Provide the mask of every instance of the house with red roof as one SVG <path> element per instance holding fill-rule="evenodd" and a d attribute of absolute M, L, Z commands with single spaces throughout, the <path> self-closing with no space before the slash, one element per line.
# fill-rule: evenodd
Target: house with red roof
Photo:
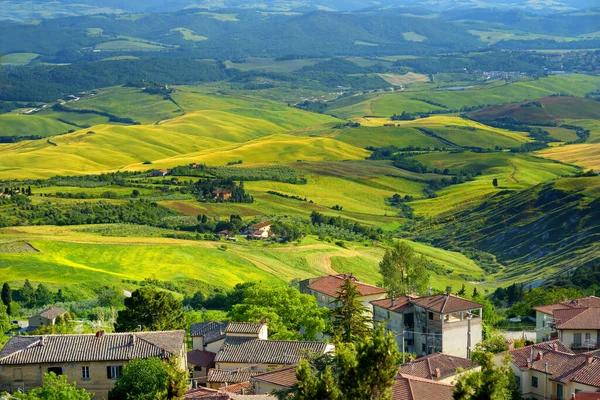
<path fill-rule="evenodd" d="M 558 340 L 554 340 L 507 351 L 510 358 L 510 365 L 517 379 L 517 383 L 524 399 L 542 399 L 547 400 L 570 399 L 582 392 L 592 393 L 600 390 L 600 359 L 592 354 L 575 354 L 566 346 Z M 496 355 L 496 362 L 501 363 L 505 354 Z"/>
<path fill-rule="evenodd" d="M 367 310 L 372 312 L 373 308 L 371 302 L 375 300 L 385 299 L 388 291 L 382 288 L 359 281 L 351 272 L 347 274 L 331 275 L 308 279 L 300 282 L 300 291 L 305 294 L 309 294 L 316 297 L 319 307 L 326 307 L 332 309 L 336 307 L 336 302 L 340 289 L 349 278 L 356 288 L 360 294 L 358 298 Z"/>
<path fill-rule="evenodd" d="M 595 296 L 589 296 L 570 300 L 564 300 L 560 302 L 552 304 L 534 307 L 536 314 L 536 341 L 540 342 L 554 338 L 558 338 L 558 334 L 554 312 L 559 311 L 558 315 L 562 323 L 566 322 L 567 317 L 572 315 L 577 312 L 561 311 L 562 310 L 568 310 L 588 308 L 600 308 L 600 298 Z M 597 342 L 598 336 L 594 336 L 590 335 L 590 338 Z M 580 343 L 584 343 L 584 336 Z M 575 341 L 573 337 L 572 343 Z M 586 332 L 581 332 L 585 335 Z"/>
<path fill-rule="evenodd" d="M 436 353 L 442 353 L 453 356 L 466 358 L 470 358 L 470 352 L 482 339 L 482 323 L 481 318 L 483 305 L 451 294 L 439 294 L 427 296 L 403 296 L 372 301 L 374 321 L 376 325 L 385 324 L 386 330 L 396 332 L 396 340 L 401 350 L 423 356 Z"/>

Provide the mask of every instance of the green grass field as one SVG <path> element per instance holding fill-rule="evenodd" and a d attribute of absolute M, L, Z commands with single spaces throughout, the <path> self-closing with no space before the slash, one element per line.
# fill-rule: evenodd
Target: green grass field
<path fill-rule="evenodd" d="M 416 129 L 405 127 L 359 127 L 361 128 L 344 129 L 335 131 L 335 138 L 343 142 L 357 147 L 364 148 L 369 146 L 378 147 L 384 147 L 392 145 L 401 148 L 411 146 L 432 147 L 443 147 L 442 143 L 435 139 L 425 135 Z"/>
<path fill-rule="evenodd" d="M 39 56 L 39 54 L 33 53 L 11 53 L 4 55 L 0 55 L 0 65 L 24 66 L 29 64 L 35 59 Z"/>
<path fill-rule="evenodd" d="M 198 35 L 193 31 L 189 29 L 180 27 L 181 28 L 175 28 L 170 30 L 173 32 L 179 32 L 182 36 L 184 40 L 193 41 L 195 42 L 207 40 L 208 38 L 204 36 L 200 35 Z"/>
<path fill-rule="evenodd" d="M 48 117 L 36 114 L 32 115 L 19 115 L 11 113 L 9 114 L 0 114 L 0 136 L 25 136 L 34 135 L 44 137 L 65 133 L 73 129 L 78 129 L 75 127 Z"/>
<path fill-rule="evenodd" d="M 19 229 L 4 229 L 0 230 L 0 250 L 4 248 L 7 252 L 0 253 L 0 270 L 5 280 L 13 284 L 19 284 L 28 279 L 33 282 L 42 282 L 54 287 L 93 287 L 97 282 L 127 287 L 123 280 L 141 281 L 145 278 L 165 280 L 181 284 L 191 292 L 200 288 L 230 288 L 240 282 L 259 281 L 265 284 L 283 284 L 294 278 L 303 279 L 330 273 L 353 272 L 361 280 L 374 284 L 379 282 L 378 264 L 384 254 L 384 247 L 348 243 L 348 247 L 344 248 L 307 236 L 300 245 L 266 245 L 262 243 L 241 241 L 237 244 L 228 243 L 225 251 L 218 249 L 218 242 L 192 242 L 152 237 L 120 236 L 98 236 L 88 228 L 66 227 L 45 228 L 30 227 Z M 434 249 L 423 244 L 411 243 L 415 250 L 452 273 L 442 276 L 432 275 L 431 285 L 442 290 L 449 282 L 459 284 L 466 281 L 458 275 L 482 276 L 482 271 L 471 261 L 458 253 Z M 22 251 L 28 242 L 35 251 Z"/>
<path fill-rule="evenodd" d="M 459 91 L 417 91 L 390 93 L 383 94 L 367 99 L 363 102 L 337 108 L 334 103 L 330 112 L 340 118 L 361 117 L 366 115 L 389 116 L 403 112 L 431 111 L 441 108 L 415 99 L 427 100 L 443 105 L 449 109 L 459 109 L 463 107 L 492 104 L 501 104 L 535 99 L 549 96 L 559 93 L 565 93 L 577 96 L 582 96 L 591 91 L 596 90 L 600 82 L 600 77 L 585 75 L 564 75 L 562 76 L 553 76 L 536 80 L 504 84 L 493 87 L 477 87 L 472 89 Z"/>
<path fill-rule="evenodd" d="M 141 41 L 125 39 L 118 39 L 120 40 L 115 40 L 101 43 L 96 46 L 95 49 L 103 51 L 113 52 L 120 51 L 160 51 L 164 50 L 166 46 L 156 43 Z"/>

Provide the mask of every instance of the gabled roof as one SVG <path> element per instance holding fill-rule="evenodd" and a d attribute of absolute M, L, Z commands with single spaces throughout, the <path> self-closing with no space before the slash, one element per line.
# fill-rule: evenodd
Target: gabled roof
<path fill-rule="evenodd" d="M 204 322 L 196 324 L 192 324 L 190 328 L 190 333 L 192 337 L 198 337 L 202 336 L 205 344 L 214 342 L 221 339 L 225 337 L 224 331 L 227 326 L 226 322 L 211 321 L 209 322 Z"/>
<path fill-rule="evenodd" d="M 399 374 L 394 381 L 394 386 L 392 390 L 392 400 L 453 400 L 453 386 L 446 384 L 403 374 Z"/>
<path fill-rule="evenodd" d="M 441 353 L 436 353 L 418 359 L 412 362 L 402 365 L 399 372 L 401 374 L 425 379 L 436 380 L 443 379 L 455 375 L 458 369 L 468 370 L 477 366 L 472 360 Z"/>
<path fill-rule="evenodd" d="M 595 296 L 586 296 L 588 297 L 579 298 L 571 300 L 565 300 L 558 303 L 551 304 L 534 307 L 534 310 L 550 315 L 552 315 L 555 310 L 570 308 L 587 308 L 589 307 L 600 308 L 600 298 Z"/>
<path fill-rule="evenodd" d="M 41 317 L 52 320 L 67 313 L 67 311 L 61 308 L 51 306 L 43 311 L 35 315 Z"/>
<path fill-rule="evenodd" d="M 411 307 L 410 299 L 414 297 L 411 296 L 402 296 L 392 299 L 385 299 L 375 300 L 370 302 L 372 305 L 384 308 L 390 311 L 401 313 Z"/>
<path fill-rule="evenodd" d="M 600 359 L 590 354 L 575 354 L 566 349 L 563 344 L 558 341 L 553 341 L 530 346 L 510 351 L 509 353 L 514 363 L 522 370 L 532 369 L 541 372 L 546 372 L 546 367 L 551 380 L 564 384 L 571 382 L 575 382 L 596 387 L 600 387 Z"/>
<path fill-rule="evenodd" d="M 600 308 L 570 308 L 555 310 L 553 314 L 556 324 L 556 328 L 561 330 L 578 329 L 585 329 L 596 330 L 600 329 Z"/>
<path fill-rule="evenodd" d="M 244 382 L 242 382 L 230 385 L 223 386 L 219 388 L 220 391 L 229 393 L 234 394 L 244 394 L 248 392 L 251 388 L 252 386 L 249 380 Z"/>
<path fill-rule="evenodd" d="M 192 365 L 207 367 L 211 365 L 216 355 L 216 353 L 209 352 L 196 349 L 188 352 L 187 355 L 187 360 L 188 364 L 194 364 Z"/>
<path fill-rule="evenodd" d="M 180 352 L 184 344 L 185 336 L 184 331 L 162 331 L 155 332 L 119 333 L 105 334 L 99 337 L 94 334 L 64 335 L 20 336 L 12 337 L 0 353 L 0 365 L 77 362 L 116 361 L 155 357 L 167 358 Z"/>
<path fill-rule="evenodd" d="M 256 375 L 250 379 L 252 382 L 257 381 L 269 383 L 277 386 L 285 388 L 289 388 L 298 382 L 296 375 L 296 365 L 292 365 L 276 369 L 272 371 Z"/>
<path fill-rule="evenodd" d="M 209 371 L 207 378 L 207 382 L 222 383 L 234 384 L 249 381 L 251 377 L 260 373 L 261 372 L 245 370 L 241 371 L 233 371 L 217 369 L 214 368 Z"/>
<path fill-rule="evenodd" d="M 451 313 L 475 309 L 482 308 L 482 304 L 465 299 L 455 295 L 441 294 L 417 298 L 409 300 L 412 303 L 431 311 L 439 313 Z"/>
<path fill-rule="evenodd" d="M 337 275 L 330 275 L 318 278 L 312 279 L 307 287 L 312 290 L 319 292 L 332 297 L 337 297 L 338 292 L 345 282 L 347 278 L 350 278 L 353 284 L 357 289 L 361 296 L 366 296 L 387 293 L 387 290 L 368 284 L 361 282 L 351 274 L 341 274 Z"/>
<path fill-rule="evenodd" d="M 218 353 L 215 359 L 215 363 L 240 363 L 263 364 L 281 364 L 288 365 L 297 364 L 302 358 L 311 353 L 324 354 L 329 346 L 326 343 L 320 342 L 285 341 L 279 340 L 245 340 L 234 343 L 228 339 Z"/>
<path fill-rule="evenodd" d="M 184 394 L 184 399 L 188 399 L 217 400 L 230 400 L 231 398 L 230 394 L 220 392 L 219 390 L 202 387 L 197 387 L 199 388 L 189 390 Z"/>
<path fill-rule="evenodd" d="M 264 325 L 263 323 L 258 323 L 236 322 L 229 322 L 225 330 L 225 333 L 244 334 L 258 334 Z"/>
<path fill-rule="evenodd" d="M 263 222 L 257 223 L 252 225 L 253 228 L 260 229 L 268 227 L 272 225 L 272 223 L 267 221 L 265 221 Z"/>

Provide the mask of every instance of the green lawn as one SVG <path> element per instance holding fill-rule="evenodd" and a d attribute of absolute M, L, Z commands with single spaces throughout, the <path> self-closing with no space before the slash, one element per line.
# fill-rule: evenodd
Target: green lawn
<path fill-rule="evenodd" d="M 73 129 L 77 129 L 77 127 L 72 126 L 48 117 L 36 114 L 32 115 L 19 115 L 11 113 L 9 114 L 0 114 L 0 136 L 25 136 L 34 135 L 44 137 L 65 133 Z"/>

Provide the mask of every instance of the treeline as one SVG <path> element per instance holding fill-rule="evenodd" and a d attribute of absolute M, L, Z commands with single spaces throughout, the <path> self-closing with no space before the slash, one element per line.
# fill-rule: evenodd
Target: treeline
<path fill-rule="evenodd" d="M 62 104 L 57 103 L 52 107 L 54 111 L 73 113 L 82 114 L 93 114 L 103 116 L 108 118 L 110 122 L 135 125 L 140 125 L 140 123 L 130 118 L 124 117 L 120 117 L 110 113 L 103 111 L 91 109 L 80 109 L 70 108 Z"/>
<path fill-rule="evenodd" d="M 188 84 L 202 82 L 223 80 L 228 76 L 225 65 L 217 63 L 190 60 L 170 59 L 156 59 L 144 58 L 141 59 L 116 60 L 58 66 L 40 66 L 28 68 L 8 69 L 0 69 L 0 100 L 13 101 L 29 101 L 50 102 L 68 95 L 99 88 L 126 84 L 133 81 L 140 81 L 145 79 L 166 84 Z"/>
<path fill-rule="evenodd" d="M 171 175 L 178 176 L 206 177 L 208 174 L 219 178 L 232 179 L 236 181 L 271 181 L 298 184 L 306 184 L 306 178 L 297 170 L 287 166 L 276 165 L 253 167 L 243 167 L 221 166 L 211 167 L 201 164 L 196 164 L 193 166 L 181 166 L 173 168 L 170 172 Z"/>
<path fill-rule="evenodd" d="M 191 186 L 191 193 L 196 195 L 204 201 L 219 202 L 246 203 L 253 203 L 254 200 L 252 196 L 245 192 L 243 181 L 239 185 L 231 178 L 224 179 L 218 178 L 207 178 L 203 179 L 201 178 Z"/>
<path fill-rule="evenodd" d="M 345 219 L 341 217 L 327 216 L 323 214 L 313 211 L 310 216 L 310 220 L 313 225 L 324 225 L 331 226 L 347 230 L 373 240 L 377 240 L 383 232 L 380 228 L 374 228 L 365 226 L 353 221 Z"/>
<path fill-rule="evenodd" d="M 95 224 L 128 223 L 139 225 L 147 225 L 161 227 L 167 225 L 162 222 L 167 217 L 177 215 L 175 211 L 171 210 L 156 203 L 143 200 L 132 200 L 126 203 L 118 204 L 101 201 L 92 203 L 71 203 L 58 205 L 49 201 L 38 204 L 22 204 L 15 207 L 3 210 L 3 214 L 0 218 L 0 226 L 43 225 L 76 225 Z"/>

